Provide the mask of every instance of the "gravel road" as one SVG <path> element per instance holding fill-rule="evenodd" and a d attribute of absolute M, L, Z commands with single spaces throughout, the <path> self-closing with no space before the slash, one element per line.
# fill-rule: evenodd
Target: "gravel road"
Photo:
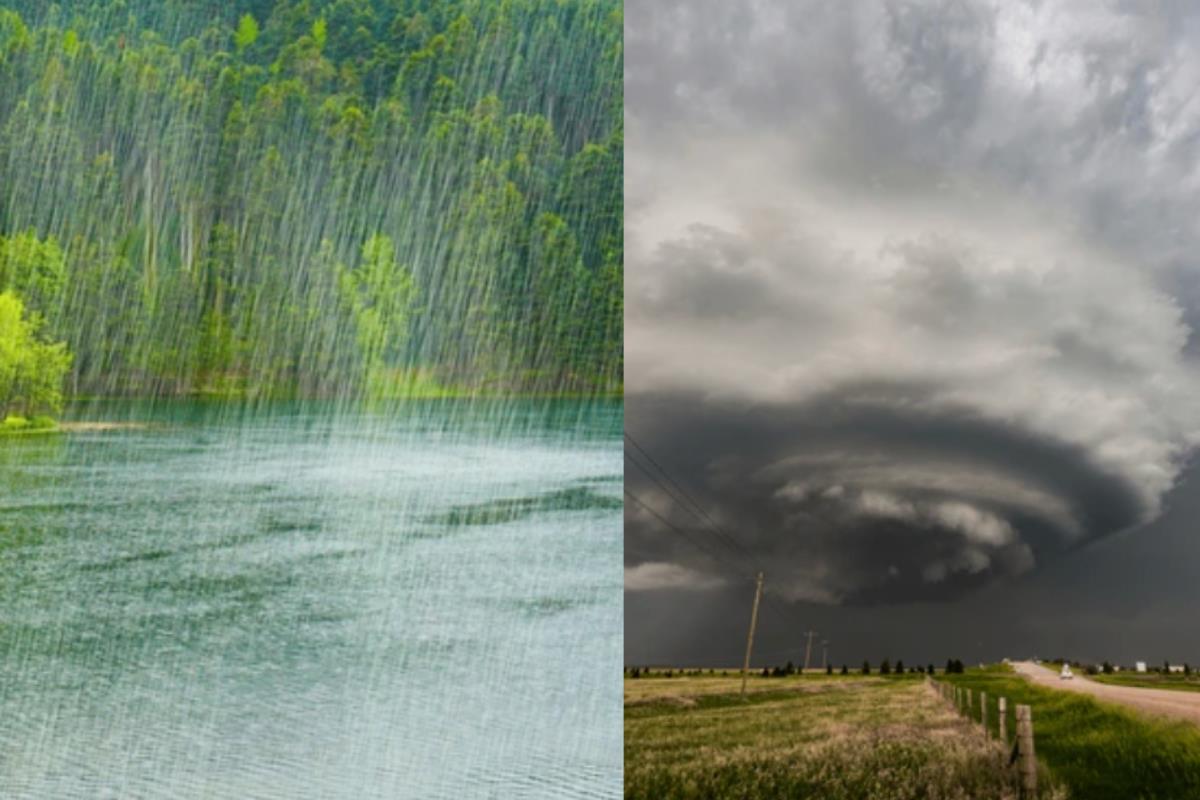
<path fill-rule="evenodd" d="M 1194 692 L 1109 685 L 1092 681 L 1078 674 L 1071 680 L 1061 680 L 1058 672 L 1026 661 L 1012 663 L 1013 668 L 1020 674 L 1036 683 L 1052 688 L 1089 694 L 1101 700 L 1125 705 L 1147 713 L 1163 715 L 1184 719 L 1200 724 L 1200 692 Z"/>

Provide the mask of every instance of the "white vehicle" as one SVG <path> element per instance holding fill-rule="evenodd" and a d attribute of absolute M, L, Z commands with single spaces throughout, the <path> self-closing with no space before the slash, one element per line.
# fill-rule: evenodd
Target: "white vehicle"
<path fill-rule="evenodd" d="M 1068 664 L 1064 663 L 1060 675 L 1060 679 L 1064 680 L 1068 680 L 1073 679 L 1073 674 Z"/>

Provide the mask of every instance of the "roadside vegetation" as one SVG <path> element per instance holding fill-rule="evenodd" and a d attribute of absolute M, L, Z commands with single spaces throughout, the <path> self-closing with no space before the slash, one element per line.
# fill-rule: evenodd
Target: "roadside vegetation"
<path fill-rule="evenodd" d="M 1106 684 L 1144 688 L 1166 689 L 1184 691 L 1200 691 L 1200 676 L 1196 675 L 1124 672 L 1120 673 L 1088 675 L 1089 679 Z"/>
<path fill-rule="evenodd" d="M 1151 666 L 1144 672 L 1138 672 L 1133 669 L 1117 667 L 1106 661 L 1099 664 L 1092 664 L 1073 661 L 1066 662 L 1061 658 L 1044 663 L 1053 670 L 1061 670 L 1064 663 L 1069 663 L 1074 671 L 1100 683 L 1128 687 L 1167 689 L 1185 691 L 1200 691 L 1200 678 L 1187 663 L 1178 666 L 1174 672 L 1167 662 L 1160 666 Z"/>
<path fill-rule="evenodd" d="M 1009 705 L 1009 732 L 1013 730 L 1012 710 L 1017 702 L 1032 706 L 1036 752 L 1039 760 L 1052 777 L 1067 788 L 1071 797 L 1092 800 L 1129 800 L 1133 798 L 1161 798 L 1165 800 L 1200 797 L 1200 731 L 1191 723 L 1150 718 L 1082 695 L 1035 686 L 1014 673 L 1011 668 L 1003 665 L 972 669 L 943 678 L 956 685 L 986 692 L 990 698 L 1006 697 Z M 994 713 L 990 714 L 989 727 L 994 733 L 998 724 Z"/>
<path fill-rule="evenodd" d="M 881 676 L 807 674 L 782 677 L 751 677 L 745 698 L 739 697 L 740 679 L 736 672 L 680 676 L 673 670 L 673 677 L 628 677 L 625 682 L 625 795 L 631 800 L 706 798 L 799 798 L 895 800 L 1016 798 L 1014 776 L 1004 765 L 1003 748 L 953 710 L 926 685 L 923 675 L 911 672 Z M 1051 786 L 1045 797 L 1066 797 Z"/>

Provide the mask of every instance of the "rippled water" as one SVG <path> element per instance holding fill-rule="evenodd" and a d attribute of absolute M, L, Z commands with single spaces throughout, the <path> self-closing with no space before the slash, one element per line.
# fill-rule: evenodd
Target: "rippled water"
<path fill-rule="evenodd" d="M 327 413 L 321 408 L 289 406 L 244 413 L 202 406 L 117 406 L 79 413 L 151 422 L 149 428 L 0 439 L 0 796 L 22 798 L 193 798 L 616 797 L 621 791 L 621 456 L 619 404 L 562 403 L 495 409 L 450 402 L 418 405 L 386 415 Z"/>

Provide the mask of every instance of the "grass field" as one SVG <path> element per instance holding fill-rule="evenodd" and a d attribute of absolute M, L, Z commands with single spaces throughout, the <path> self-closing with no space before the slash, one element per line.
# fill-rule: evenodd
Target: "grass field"
<path fill-rule="evenodd" d="M 1170 674 L 1122 672 L 1121 673 L 1089 675 L 1085 677 L 1098 682 L 1115 685 L 1148 688 L 1167 689 L 1181 691 L 1200 691 L 1200 676 L 1185 676 L 1178 674 Z"/>
<path fill-rule="evenodd" d="M 989 724 L 996 731 L 995 698 L 1005 696 L 1009 705 L 1008 735 L 1013 731 L 1013 706 L 1018 703 L 1031 705 L 1038 761 L 1079 800 L 1182 800 L 1200 797 L 1200 729 L 1190 723 L 1152 719 L 1078 694 L 1034 686 L 1003 666 L 969 670 L 964 674 L 938 677 L 960 686 L 986 692 L 990 698 Z"/>
<path fill-rule="evenodd" d="M 738 697 L 739 678 L 714 676 L 626 679 L 625 684 L 625 795 L 631 800 L 820 798 L 824 800 L 984 800 L 1017 797 L 1013 774 L 1002 765 L 1003 747 L 985 737 L 980 728 L 959 717 L 918 675 L 879 677 L 809 675 L 784 678 L 751 678 L 747 699 Z M 1048 777 L 1045 798 L 1065 797 Z"/>

